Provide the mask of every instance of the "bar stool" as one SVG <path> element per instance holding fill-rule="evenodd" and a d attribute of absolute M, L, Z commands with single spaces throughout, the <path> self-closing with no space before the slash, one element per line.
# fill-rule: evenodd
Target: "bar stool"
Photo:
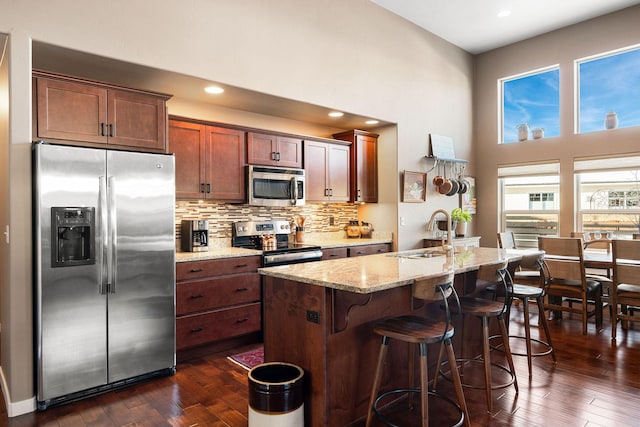
<path fill-rule="evenodd" d="M 522 303 L 525 335 L 509 335 L 509 339 L 517 339 L 525 341 L 526 353 L 517 352 L 512 350 L 511 354 L 515 356 L 526 356 L 528 364 L 529 377 L 532 377 L 532 358 L 551 355 L 554 363 L 556 363 L 556 357 L 551 340 L 551 336 L 544 308 L 545 284 L 544 254 L 543 252 L 535 252 L 531 254 L 522 256 L 521 267 L 529 271 L 538 273 L 538 280 L 537 285 L 532 285 L 515 283 L 518 279 L 509 272 L 507 272 L 507 284 L 510 290 L 512 298 Z M 529 303 L 534 300 L 538 308 L 539 318 L 539 323 L 542 327 L 545 335 L 545 340 L 539 339 L 531 338 L 531 333 Z M 496 287 L 488 287 L 488 290 L 495 292 L 495 297 L 504 296 L 500 288 Z M 532 342 L 538 343 L 544 349 L 534 353 L 532 349 Z M 509 304 L 507 311 L 506 319 L 510 320 L 511 304 Z M 490 348 L 500 351 L 504 351 L 503 347 L 499 346 L 493 346 Z M 502 337 L 499 335 L 494 335 L 490 337 L 490 341 Z"/>
<path fill-rule="evenodd" d="M 463 324 L 467 317 L 474 316 L 480 318 L 482 322 L 482 358 L 460 358 L 455 361 L 460 365 L 462 373 L 464 365 L 474 362 L 481 362 L 484 366 L 484 385 L 480 386 L 463 382 L 463 387 L 485 390 L 488 410 L 491 413 L 493 408 L 492 399 L 492 390 L 508 387 L 513 384 L 517 395 L 518 387 L 514 365 L 510 348 L 505 318 L 511 298 L 506 279 L 507 269 L 507 261 L 503 260 L 480 266 L 477 275 L 475 295 L 480 295 L 485 287 L 492 285 L 502 286 L 502 294 L 506 296 L 502 302 L 471 296 L 460 297 L 460 312 L 463 316 Z M 497 318 L 506 356 L 508 368 L 491 361 L 490 352 L 489 319 Z M 493 366 L 509 374 L 509 380 L 503 383 L 493 384 L 491 370 Z M 442 366 L 453 362 L 442 361 L 443 348 L 441 348 L 438 360 L 439 374 L 446 378 L 452 379 L 441 371 Z M 433 388 L 436 387 L 438 375 L 435 376 Z M 452 307 L 451 312 L 456 313 L 457 307 Z M 461 377 L 464 379 L 464 372 Z"/>
<path fill-rule="evenodd" d="M 438 321 L 421 317 L 409 315 L 386 319 L 374 325 L 373 332 L 383 337 L 379 354 L 378 363 L 374 378 L 366 422 L 367 427 L 371 425 L 374 414 L 387 425 L 396 426 L 379 412 L 378 405 L 381 399 L 393 394 L 405 393 L 409 394 L 409 403 L 412 407 L 411 393 L 421 393 L 421 426 L 427 427 L 429 423 L 428 400 L 429 396 L 440 398 L 454 406 L 461 416 L 455 425 L 470 425 L 468 413 L 460 379 L 455 364 L 455 357 L 451 340 L 454 334 L 454 328 L 451 322 L 448 299 L 452 294 L 455 299 L 457 308 L 459 306 L 458 297 L 453 286 L 454 272 L 448 272 L 434 277 L 415 280 L 412 291 L 413 297 L 427 301 L 442 300 L 446 313 L 445 320 Z M 409 363 L 409 388 L 396 389 L 378 394 L 382 377 L 382 371 L 390 339 L 396 339 L 410 344 Z M 427 344 L 441 343 L 446 350 L 448 358 L 454 368 L 450 371 L 457 396 L 458 404 L 441 394 L 428 390 Z M 415 348 L 414 343 L 419 347 L 420 371 L 420 388 L 414 388 L 414 352 Z"/>

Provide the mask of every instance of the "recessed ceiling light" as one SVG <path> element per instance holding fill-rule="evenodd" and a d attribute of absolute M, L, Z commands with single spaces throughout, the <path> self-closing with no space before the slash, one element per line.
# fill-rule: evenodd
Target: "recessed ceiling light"
<path fill-rule="evenodd" d="M 341 117 L 345 114 L 342 112 L 337 111 L 333 111 L 328 114 L 331 117 Z"/>
<path fill-rule="evenodd" d="M 210 94 L 220 94 L 224 92 L 224 89 L 218 86 L 209 86 L 205 88 L 205 92 L 206 92 Z"/>
<path fill-rule="evenodd" d="M 369 120 L 365 121 L 365 124 L 370 125 L 374 125 L 379 123 L 379 121 L 377 120 Z"/>
<path fill-rule="evenodd" d="M 507 9 L 503 10 L 502 10 L 497 13 L 497 17 L 502 18 L 507 17 L 511 15 L 511 10 L 505 10 Z"/>

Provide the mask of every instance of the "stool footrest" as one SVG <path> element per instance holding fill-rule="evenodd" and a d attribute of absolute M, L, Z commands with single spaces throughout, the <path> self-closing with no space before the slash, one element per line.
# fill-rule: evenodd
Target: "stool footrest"
<path fill-rule="evenodd" d="M 553 352 L 553 349 L 549 343 L 535 338 L 530 338 L 531 341 L 539 344 L 547 348 L 545 351 L 535 352 L 531 352 L 531 357 L 539 357 L 549 355 Z M 502 345 L 494 346 L 492 344 L 491 349 L 499 351 L 504 353 L 504 348 Z M 526 340 L 526 337 L 522 336 L 514 335 L 509 335 L 509 339 L 517 339 Z M 514 352 L 512 348 L 510 354 L 520 356 L 528 356 L 527 353 L 522 353 Z M 501 338 L 499 335 L 496 335 L 489 337 L 490 342 L 493 339 Z"/>
<path fill-rule="evenodd" d="M 490 388 L 493 390 L 509 387 L 509 386 L 513 385 L 516 380 L 515 373 L 510 371 L 507 367 L 500 365 L 496 363 L 490 363 L 491 366 L 499 369 L 505 372 L 510 376 L 510 380 L 504 383 L 498 384 L 492 384 Z M 484 364 L 484 360 L 480 358 L 470 358 L 468 359 L 456 359 L 456 364 L 460 365 L 470 363 L 480 363 Z M 476 389 L 485 389 L 485 385 L 478 386 L 471 384 L 465 383 L 463 380 L 463 375 L 461 375 L 462 386 L 467 388 Z M 446 374 L 439 370 L 438 373 L 443 376 L 446 380 L 452 381 L 448 374 Z M 441 367 L 449 364 L 448 361 L 443 361 L 440 366 Z M 464 368 L 461 368 L 460 371 L 462 372 Z"/>
<path fill-rule="evenodd" d="M 398 389 L 393 389 L 382 393 L 378 395 L 374 402 L 373 409 L 374 414 L 385 424 L 391 427 L 401 427 L 401 426 L 394 424 L 379 412 L 378 405 L 381 400 L 390 395 L 404 393 L 421 393 L 421 388 L 400 388 Z M 434 391 L 427 391 L 428 395 L 431 397 L 442 399 L 455 408 L 460 415 L 459 419 L 454 426 L 455 427 L 463 426 L 464 420 L 464 413 L 457 403 L 451 399 L 441 394 Z"/>

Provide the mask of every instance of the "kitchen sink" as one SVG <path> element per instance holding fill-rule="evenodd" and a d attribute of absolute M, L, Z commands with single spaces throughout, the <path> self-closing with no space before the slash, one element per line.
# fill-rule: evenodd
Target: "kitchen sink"
<path fill-rule="evenodd" d="M 415 259 L 430 258 L 438 257 L 442 256 L 446 256 L 446 252 L 442 251 L 435 251 L 431 250 L 429 251 L 425 251 L 405 252 L 393 253 L 386 256 L 401 258 Z"/>

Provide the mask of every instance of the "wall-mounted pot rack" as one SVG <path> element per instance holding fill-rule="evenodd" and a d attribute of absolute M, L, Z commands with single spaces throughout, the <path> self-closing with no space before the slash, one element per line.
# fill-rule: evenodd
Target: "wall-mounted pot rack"
<path fill-rule="evenodd" d="M 426 170 L 427 173 L 433 171 L 441 163 L 445 168 L 450 167 L 455 164 L 462 164 L 461 168 L 464 174 L 464 171 L 468 162 L 467 160 L 459 159 L 443 158 L 439 158 L 432 155 L 428 155 L 424 157 L 428 163 L 432 162 L 431 168 Z"/>

